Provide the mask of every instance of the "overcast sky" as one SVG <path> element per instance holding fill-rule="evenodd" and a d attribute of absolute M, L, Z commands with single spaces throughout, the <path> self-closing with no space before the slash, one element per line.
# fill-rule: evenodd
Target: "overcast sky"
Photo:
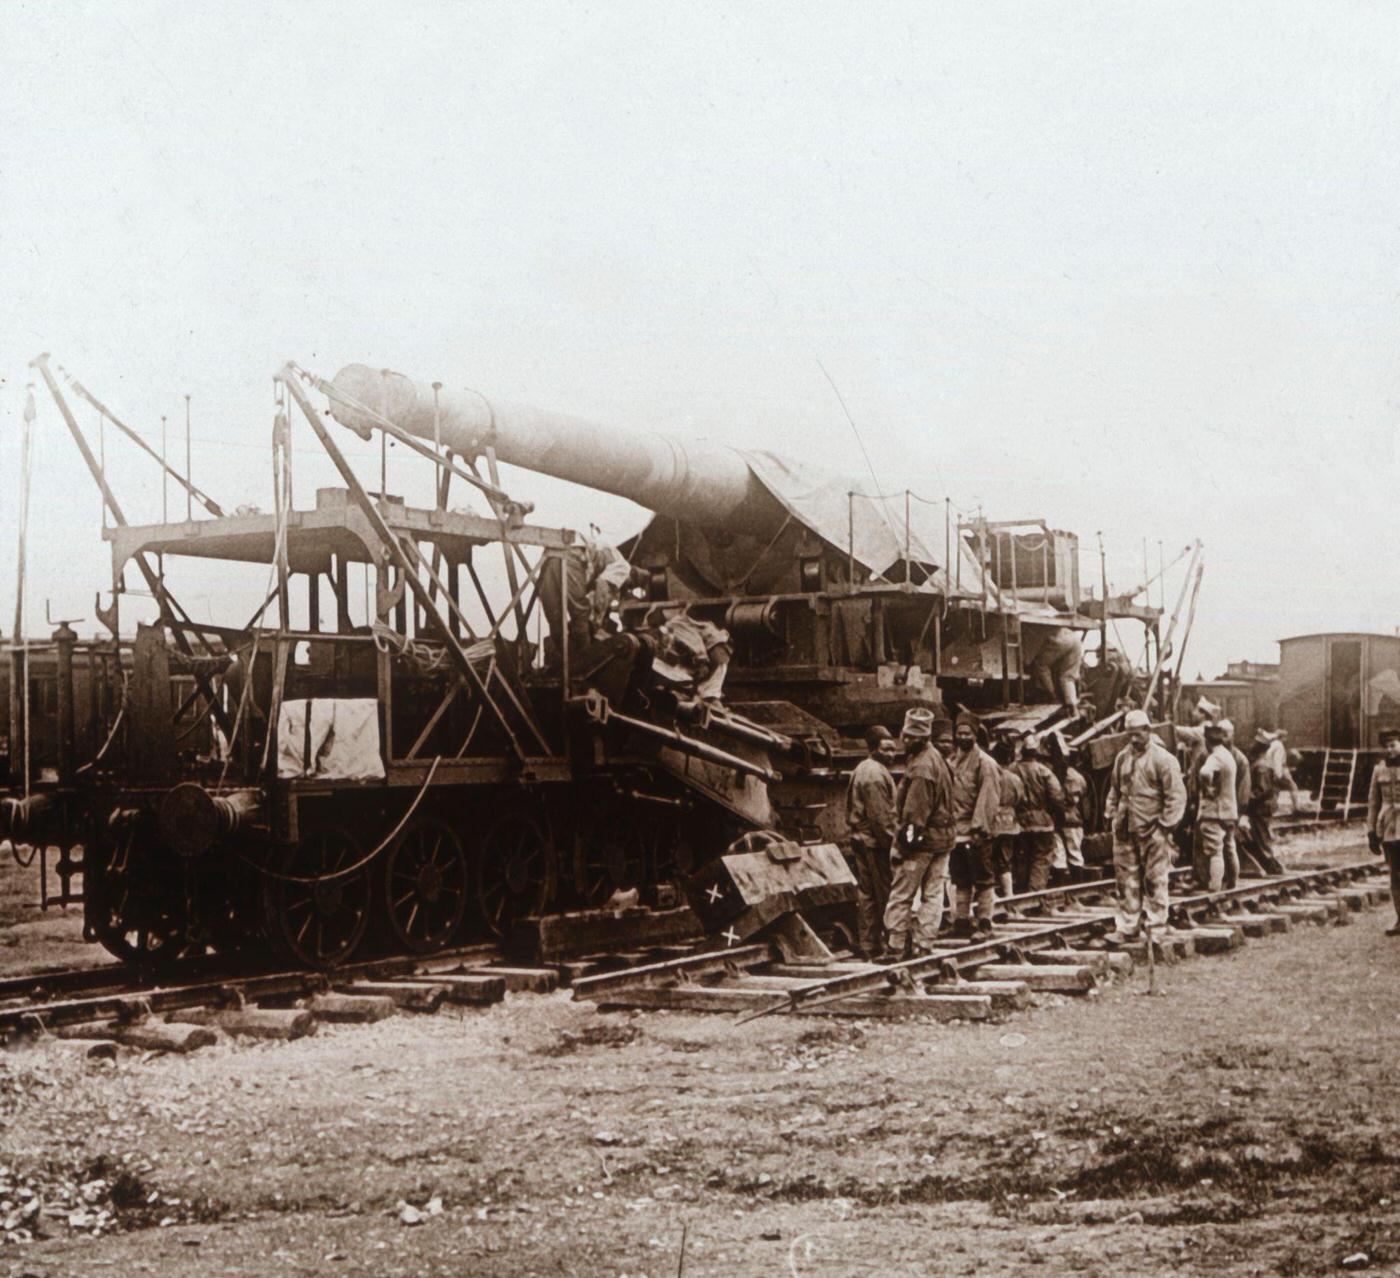
<path fill-rule="evenodd" d="M 751 4 L 16 3 L 0 7 L 0 613 L 6 633 L 12 609 L 19 427 L 28 359 L 45 349 L 135 425 L 158 438 L 163 412 L 182 448 L 183 394 L 193 395 L 195 478 L 224 503 L 270 505 L 271 376 L 287 357 L 326 374 L 357 360 L 589 416 L 775 449 L 862 473 L 861 448 L 821 367 L 839 387 L 881 481 L 1006 517 L 1036 516 L 1106 542 L 1115 587 L 1140 577 L 1144 536 L 1152 561 L 1201 536 L 1209 562 L 1186 673 L 1218 673 L 1229 658 L 1276 659 L 1275 637 L 1301 631 L 1400 626 L 1400 586 L 1392 535 L 1399 481 L 1397 312 L 1400 290 L 1400 6 L 1384 3 Z M 48 398 L 41 394 L 31 530 L 31 630 L 42 633 L 45 597 L 57 616 L 92 617 L 92 593 L 109 579 L 96 496 Z M 519 474 L 509 487 L 537 501 L 540 522 L 631 531 L 636 509 Z M 160 517 L 155 468 L 108 438 L 113 477 L 134 521 Z M 298 501 L 330 477 L 305 429 L 298 436 Z M 390 486 L 425 498 L 422 469 L 396 460 Z"/>

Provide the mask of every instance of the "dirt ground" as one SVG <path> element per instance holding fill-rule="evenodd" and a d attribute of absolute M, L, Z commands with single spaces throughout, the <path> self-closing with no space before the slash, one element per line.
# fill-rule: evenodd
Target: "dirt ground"
<path fill-rule="evenodd" d="M 114 1063 L 88 1060 L 80 1044 L 42 1043 L 0 1057 L 0 1218 L 26 1203 L 19 1183 L 41 1196 L 35 1241 L 0 1247 L 0 1272 L 18 1275 L 160 1274 L 723 1275 L 1301 1274 L 1400 1267 L 1400 1092 L 1397 1088 L 1400 942 L 1382 936 L 1391 911 L 1378 908 L 1342 927 L 1305 929 L 1160 971 L 1162 995 L 1149 999 L 1141 972 L 1093 999 L 1049 997 L 1003 1024 L 943 1026 L 777 1017 L 738 1027 L 727 1016 L 600 1014 L 561 995 L 513 995 L 503 1007 L 335 1028 L 292 1044 L 221 1043 L 184 1059 L 123 1052 Z"/>
<path fill-rule="evenodd" d="M 31 849 L 21 848 L 17 859 L 8 841 L 0 841 L 0 975 L 18 975 L 57 967 L 102 965 L 114 961 L 98 946 L 82 941 L 82 905 L 42 910 L 40 904 L 39 874 L 41 862 L 36 857 L 23 864 L 33 854 Z M 61 884 L 49 866 L 48 891 L 56 895 Z"/>

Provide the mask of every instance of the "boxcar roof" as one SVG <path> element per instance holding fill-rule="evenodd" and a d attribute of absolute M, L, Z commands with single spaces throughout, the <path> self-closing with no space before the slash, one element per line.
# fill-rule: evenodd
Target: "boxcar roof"
<path fill-rule="evenodd" d="M 1277 642 L 1283 644 L 1310 639 L 1331 638 L 1378 639 L 1393 640 L 1400 639 L 1400 635 L 1394 633 L 1376 632 L 1316 632 L 1280 638 Z"/>

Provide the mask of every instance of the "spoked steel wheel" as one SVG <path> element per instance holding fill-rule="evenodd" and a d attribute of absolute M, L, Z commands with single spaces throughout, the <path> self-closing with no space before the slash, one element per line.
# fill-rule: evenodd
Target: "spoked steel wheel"
<path fill-rule="evenodd" d="M 694 849 L 689 837 L 683 830 L 681 821 L 672 817 L 664 817 L 652 821 L 649 841 L 650 873 L 654 883 L 680 885 L 694 870 Z"/>
<path fill-rule="evenodd" d="M 386 914 L 391 932 L 400 946 L 418 954 L 442 948 L 451 941 L 463 920 L 469 889 L 468 862 L 460 842 L 451 828 L 439 820 L 426 818 L 413 823 L 390 848 L 385 865 L 384 890 Z"/>
<path fill-rule="evenodd" d="M 476 895 L 482 922 L 494 936 L 504 936 L 513 924 L 524 918 L 538 916 L 552 899 L 555 882 L 555 850 L 552 838 L 544 821 L 524 812 L 511 812 L 502 817 L 485 832 L 477 864 Z"/>
<path fill-rule="evenodd" d="M 100 944 L 119 960 L 137 967 L 159 969 L 175 964 L 190 951 L 184 904 L 182 867 L 172 857 L 170 866 L 155 867 L 148 859 L 159 854 L 143 836 L 138 824 L 115 832 L 97 871 L 90 876 L 87 891 L 92 895 L 88 917 Z"/>
<path fill-rule="evenodd" d="M 263 896 L 264 929 L 276 956 L 304 968 L 328 969 L 347 960 L 358 947 L 365 934 L 370 915 L 371 883 L 368 867 L 358 866 L 365 853 L 356 837 L 344 830 L 330 830 L 308 835 L 272 868 L 274 872 L 266 878 Z"/>
<path fill-rule="evenodd" d="M 644 882 L 649 874 L 650 850 L 646 831 L 641 824 L 625 815 L 614 806 L 601 805 L 589 808 L 580 814 L 573 847 L 573 884 L 578 897 L 584 906 L 595 906 L 604 903 L 616 889 L 635 887 Z"/>

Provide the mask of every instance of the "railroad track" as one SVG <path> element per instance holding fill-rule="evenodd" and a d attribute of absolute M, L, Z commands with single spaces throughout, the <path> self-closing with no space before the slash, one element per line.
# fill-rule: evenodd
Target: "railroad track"
<path fill-rule="evenodd" d="M 766 943 L 741 944 L 581 979 L 574 984 L 574 997 L 607 1009 L 650 1008 L 731 1013 L 745 1021 L 773 1013 L 982 1021 L 1027 1007 L 1037 992 L 1087 996 L 1148 958 L 1146 941 L 1115 944 L 1105 938 L 1113 928 L 1110 880 L 1010 898 L 1013 914 L 996 922 L 992 938 L 942 945 L 929 955 L 892 965 L 844 961 L 785 961 Z M 1389 899 L 1388 884 L 1376 882 L 1385 867 L 1377 860 L 1250 880 L 1229 891 L 1185 894 L 1172 901 L 1169 927 L 1154 936 L 1152 960 L 1172 964 L 1195 954 L 1225 953 L 1247 942 L 1306 923 L 1344 923 L 1356 912 Z"/>
<path fill-rule="evenodd" d="M 1111 879 L 1012 897 L 991 938 L 940 946 L 933 954 L 903 963 L 882 965 L 847 960 L 787 961 L 769 940 L 718 948 L 665 946 L 605 953 L 537 967 L 510 966 L 496 947 L 475 945 L 422 957 L 383 958 L 352 964 L 329 973 L 298 971 L 247 972 L 206 966 L 178 981 L 156 984 L 120 967 L 60 969 L 0 980 L 0 1041 L 49 1036 L 186 1052 L 215 1041 L 217 1030 L 236 1036 L 288 1039 L 311 1033 L 319 1022 L 371 1022 L 402 1011 L 426 1013 L 448 1005 L 487 1006 L 511 993 L 544 993 L 572 984 L 575 998 L 606 1009 L 647 1008 L 738 1013 L 742 1019 L 775 1013 L 966 1020 L 985 1019 L 1027 1007 L 1034 993 L 1088 994 L 1146 958 L 1145 944 L 1112 946 L 1102 938 L 1112 928 Z M 1179 895 L 1172 903 L 1172 927 L 1154 940 L 1154 955 L 1161 963 L 1238 948 L 1248 938 L 1284 931 L 1301 922 L 1345 921 L 1351 913 L 1389 898 L 1388 887 L 1374 881 L 1384 867 L 1378 861 L 1248 881 L 1230 892 Z M 1175 870 L 1178 884 L 1189 871 Z"/>
<path fill-rule="evenodd" d="M 332 971 L 258 970 L 216 959 L 200 960 L 181 969 L 178 978 L 158 979 L 116 964 L 56 969 L 0 978 L 0 1045 L 27 1037 L 90 1038 L 172 1050 L 190 1050 L 207 1042 L 208 1035 L 187 1036 L 158 1029 L 156 1023 L 211 1026 L 256 1037 L 297 1038 L 317 1021 L 371 1021 L 397 1010 L 431 1013 L 445 1004 L 485 1005 L 500 1001 L 506 993 L 547 993 L 587 975 L 670 958 L 689 952 L 689 945 L 643 944 L 533 965 L 512 964 L 499 946 L 479 944 L 439 951 L 429 956 L 383 957 L 347 964 Z"/>

